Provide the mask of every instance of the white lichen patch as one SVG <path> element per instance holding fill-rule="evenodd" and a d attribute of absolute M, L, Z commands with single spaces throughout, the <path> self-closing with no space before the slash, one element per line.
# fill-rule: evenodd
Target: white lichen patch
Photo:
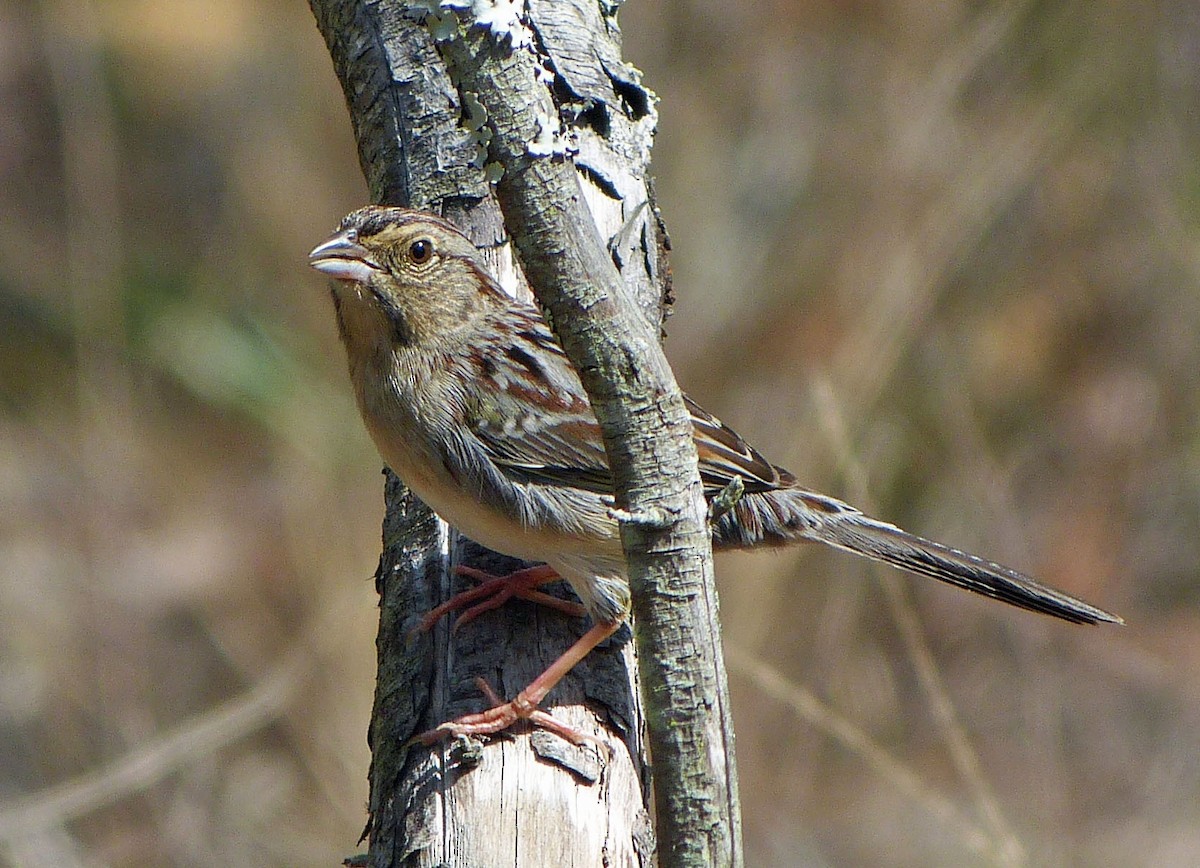
<path fill-rule="evenodd" d="M 442 12 L 430 12 L 425 19 L 425 23 L 433 39 L 437 42 L 442 42 L 456 37 L 460 33 L 458 17 L 453 10 L 446 10 Z"/>
<path fill-rule="evenodd" d="M 476 168 L 483 168 L 487 159 L 489 148 L 494 133 L 487 124 L 488 115 L 486 109 L 472 92 L 465 92 L 463 96 L 463 126 L 469 131 L 471 143 L 475 146 L 475 153 L 471 164 Z"/>
<path fill-rule="evenodd" d="M 527 153 L 532 156 L 539 157 L 564 156 L 574 153 L 577 149 L 573 147 L 567 136 L 561 129 L 560 125 L 545 116 L 537 118 L 539 133 L 536 138 L 530 141 L 527 146 Z"/>
<path fill-rule="evenodd" d="M 476 24 L 486 28 L 498 42 L 508 42 L 513 49 L 533 45 L 533 34 L 522 18 L 524 7 L 522 0 L 443 0 L 439 3 L 435 0 L 420 0 L 422 8 L 432 5 L 439 6 L 441 10 L 469 10 Z"/>
<path fill-rule="evenodd" d="M 443 42 L 456 37 L 460 35 L 459 19 L 452 4 L 444 3 L 439 0 L 413 0 L 411 9 L 427 28 L 435 42 Z"/>

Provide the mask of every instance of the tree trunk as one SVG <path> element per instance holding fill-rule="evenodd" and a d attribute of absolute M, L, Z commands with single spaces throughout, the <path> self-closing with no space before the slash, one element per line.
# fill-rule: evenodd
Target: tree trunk
<path fill-rule="evenodd" d="M 638 615 L 656 626 L 656 642 L 638 641 L 656 655 L 646 677 L 655 690 L 655 756 L 670 774 L 657 780 L 659 822 L 666 822 L 665 864 L 740 864 L 740 840 L 728 703 L 721 664 L 704 515 L 694 455 L 671 442 L 691 439 L 678 423 L 683 403 L 657 348 L 628 350 L 634 323 L 661 321 L 668 297 L 665 237 L 651 201 L 647 170 L 654 124 L 653 95 L 640 86 L 636 71 L 621 63 L 614 9 L 597 3 L 534 0 L 529 23 L 495 16 L 487 27 L 468 27 L 446 9 L 426 18 L 427 4 L 406 13 L 396 3 L 310 2 L 344 88 L 372 200 L 437 211 L 461 227 L 490 257 L 495 276 L 516 292 L 528 291 L 506 241 L 501 205 L 540 290 L 556 279 L 540 254 L 550 249 L 577 256 L 584 267 L 575 278 L 604 287 L 608 271 L 643 311 L 639 318 L 620 304 L 601 304 L 610 318 L 598 328 L 617 333 L 616 358 L 637 359 L 626 375 L 640 383 L 664 431 L 609 433 L 631 424 L 611 408 L 634 395 L 638 382 L 598 397 L 589 371 L 605 367 L 590 356 L 584 380 L 605 430 L 610 456 L 626 442 L 638 444 L 615 470 L 619 505 L 642 517 L 648 508 L 676 518 L 657 527 L 629 521 L 623 528 L 636 593 L 640 583 L 677 592 L 634 596 Z M 482 747 L 464 741 L 432 749 L 407 744 L 413 734 L 487 705 L 474 681 L 481 675 L 504 697 L 524 687 L 588 626 L 523 603 L 510 604 L 451 635 L 447 626 L 407 639 L 420 617 L 458 587 L 450 570 L 459 562 L 502 573 L 517 565 L 456 536 L 388 473 L 383 552 L 377 577 L 381 609 L 378 682 L 370 738 L 373 753 L 367 834 L 372 865 L 635 865 L 652 863 L 654 844 L 637 669 L 627 628 L 587 658 L 548 698 L 548 710 L 577 729 L 597 735 L 610 751 L 576 747 L 546 732 L 517 730 Z M 683 469 L 647 496 L 638 465 L 679 466 Z M 573 361 L 591 350 L 588 337 L 573 347 L 578 328 L 563 337 Z M 497 152 L 503 169 L 496 200 L 488 185 Z M 552 294 L 542 294 L 552 311 L 577 311 Z M 548 104 L 530 128 L 530 105 Z M 609 251 L 577 232 L 596 234 L 591 219 Z M 536 193 L 549 190 L 549 204 L 539 205 Z M 565 213 L 574 230 L 554 222 Z M 548 69 L 554 86 L 537 80 Z"/>

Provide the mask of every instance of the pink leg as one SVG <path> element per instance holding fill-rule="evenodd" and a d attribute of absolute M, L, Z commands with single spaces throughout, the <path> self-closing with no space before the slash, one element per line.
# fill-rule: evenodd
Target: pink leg
<path fill-rule="evenodd" d="M 462 716 L 416 736 L 414 740 L 430 745 L 444 738 L 461 735 L 488 735 L 504 730 L 520 719 L 526 719 L 577 744 L 593 739 L 559 722 L 538 707 L 550 690 L 591 651 L 619 628 L 620 621 L 599 623 L 594 626 L 513 699 L 505 703 L 498 703 L 484 712 Z M 498 700 L 491 688 L 483 683 L 480 688 L 494 703 Z"/>
<path fill-rule="evenodd" d="M 517 570 L 501 577 L 467 566 L 457 566 L 454 572 L 481 582 L 477 587 L 457 594 L 429 612 L 412 632 L 428 632 L 441 617 L 451 612 L 465 609 L 453 625 L 455 631 L 485 612 L 499 607 L 512 598 L 522 599 L 552 608 L 570 615 L 580 616 L 584 614 L 583 607 L 578 604 L 562 600 L 536 589 L 542 585 L 560 578 L 556 571 L 547 564 Z"/>

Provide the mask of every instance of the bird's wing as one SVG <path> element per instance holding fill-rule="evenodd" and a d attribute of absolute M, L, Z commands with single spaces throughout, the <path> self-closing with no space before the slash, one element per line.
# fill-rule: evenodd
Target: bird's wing
<path fill-rule="evenodd" d="M 740 478 L 747 494 L 774 490 L 792 485 L 796 481 L 789 472 L 773 465 L 737 433 L 700 407 L 686 394 L 684 400 L 691 417 L 699 460 L 701 476 L 707 497 L 712 498 L 735 479 Z"/>
<path fill-rule="evenodd" d="M 612 494 L 612 482 L 600 430 L 576 373 L 550 330 L 530 309 L 506 312 L 517 319 L 492 333 L 510 336 L 508 343 L 489 359 L 478 358 L 478 371 L 470 383 L 476 390 L 469 404 L 468 423 L 492 463 L 513 482 L 575 488 L 602 494 Z"/>
<path fill-rule="evenodd" d="M 580 381 L 553 334 L 532 308 L 510 309 L 498 315 L 514 318 L 492 333 L 512 336 L 502 350 L 503 362 L 479 360 L 474 383 L 477 389 L 469 416 L 473 432 L 497 467 L 514 481 L 576 488 L 611 495 L 613 486 L 601 432 Z M 706 497 L 712 498 L 736 478 L 741 479 L 748 494 L 792 486 L 796 480 L 786 471 L 774 466 L 735 432 L 685 395 L 685 405 L 690 415 Z"/>

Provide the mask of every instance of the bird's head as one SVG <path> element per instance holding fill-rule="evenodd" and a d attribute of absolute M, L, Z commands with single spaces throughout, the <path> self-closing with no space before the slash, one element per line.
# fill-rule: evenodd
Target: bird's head
<path fill-rule="evenodd" d="M 333 235 L 309 253 L 311 267 L 338 280 L 332 291 L 342 337 L 349 347 L 388 344 L 392 346 L 425 345 L 443 340 L 472 321 L 478 314 L 503 296 L 483 267 L 476 247 L 451 224 L 433 215 L 395 207 L 367 206 L 347 215 Z"/>

